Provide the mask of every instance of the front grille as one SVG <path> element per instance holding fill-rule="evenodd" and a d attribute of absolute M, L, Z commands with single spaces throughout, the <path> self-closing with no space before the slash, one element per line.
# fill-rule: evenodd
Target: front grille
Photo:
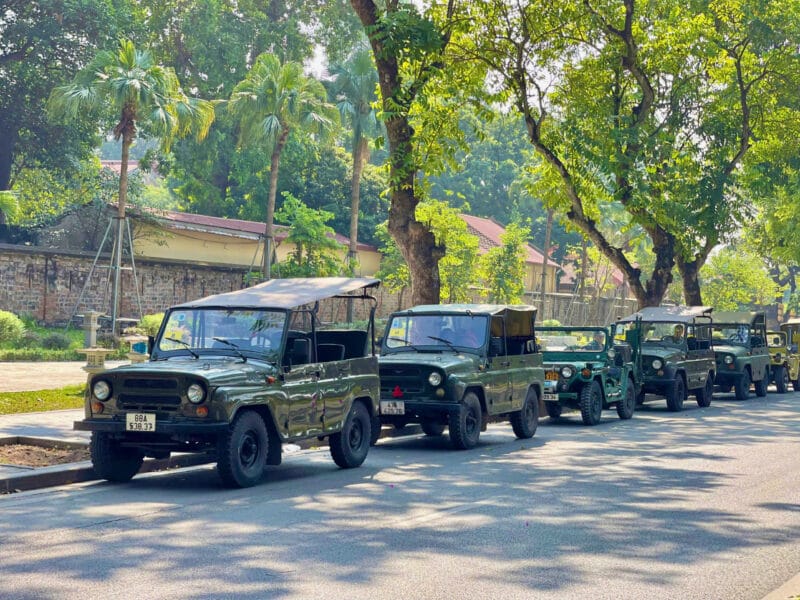
<path fill-rule="evenodd" d="M 120 410 L 139 410 L 175 412 L 181 404 L 182 399 L 179 393 L 179 380 L 174 378 L 129 378 L 118 381 L 119 389 L 117 396 L 117 403 Z"/>
<path fill-rule="evenodd" d="M 423 370 L 420 366 L 392 366 L 380 367 L 381 397 L 388 397 L 398 386 L 405 397 L 412 396 L 419 396 L 428 393 L 429 386 L 426 380 L 427 375 L 431 372 L 431 368 Z"/>

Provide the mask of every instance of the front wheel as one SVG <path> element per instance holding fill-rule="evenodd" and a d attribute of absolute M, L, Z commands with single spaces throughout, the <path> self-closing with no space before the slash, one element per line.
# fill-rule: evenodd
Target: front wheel
<path fill-rule="evenodd" d="M 785 365 L 778 365 L 773 368 L 773 374 L 776 386 L 776 391 L 781 394 L 787 393 L 789 390 L 789 385 L 790 381 L 788 371 Z"/>
<path fill-rule="evenodd" d="M 370 446 L 375 446 L 380 437 L 382 429 L 382 424 L 379 416 L 376 415 L 371 418 L 370 439 Z"/>
<path fill-rule="evenodd" d="M 479 440 L 482 421 L 482 412 L 480 402 L 477 396 L 472 392 L 467 392 L 463 398 L 458 411 L 450 413 L 449 418 L 449 434 L 451 443 L 455 449 L 470 449 L 476 446 Z"/>
<path fill-rule="evenodd" d="M 512 413 L 510 420 L 515 436 L 520 439 L 528 439 L 534 437 L 538 424 L 539 415 L 538 396 L 535 388 L 529 388 L 523 405 L 520 411 Z"/>
<path fill-rule="evenodd" d="M 227 487 L 250 487 L 256 484 L 262 477 L 267 460 L 269 441 L 267 429 L 263 419 L 259 414 L 251 410 L 239 413 L 225 434 L 221 438 L 218 444 L 218 459 L 217 468 L 220 478 Z"/>
<path fill-rule="evenodd" d="M 668 410 L 672 412 L 677 412 L 682 410 L 685 397 L 685 385 L 682 376 L 677 375 L 671 389 L 667 390 L 666 401 Z"/>
<path fill-rule="evenodd" d="M 704 387 L 697 390 L 695 394 L 698 406 L 702 407 L 706 407 L 710 406 L 713 394 L 713 382 L 710 373 L 707 377 Z"/>
<path fill-rule="evenodd" d="M 747 400 L 750 392 L 751 382 L 750 372 L 745 368 L 743 375 L 735 382 L 735 398 L 740 401 Z"/>
<path fill-rule="evenodd" d="M 548 416 L 552 419 L 558 419 L 562 415 L 563 409 L 561 405 L 557 402 L 544 402 L 545 406 Z"/>
<path fill-rule="evenodd" d="M 767 394 L 767 390 L 769 378 L 768 375 L 768 370 L 764 375 L 761 380 L 755 382 L 754 386 L 757 397 L 765 397 Z"/>
<path fill-rule="evenodd" d="M 368 411 L 361 402 L 355 402 L 351 408 L 341 430 L 331 435 L 329 439 L 329 450 L 334 461 L 340 468 L 352 468 L 360 466 L 364 461 L 369 450 L 371 435 L 371 420 Z"/>
<path fill-rule="evenodd" d="M 634 388 L 635 387 L 634 382 L 630 379 L 628 379 L 624 396 L 617 404 L 616 408 L 619 418 L 623 420 L 631 419 L 634 413 L 636 405 L 636 394 Z"/>
<path fill-rule="evenodd" d="M 598 424 L 601 419 L 603 404 L 602 391 L 597 381 L 593 381 L 585 384 L 581 390 L 580 397 L 580 407 L 582 419 L 585 425 L 593 426 Z"/>
<path fill-rule="evenodd" d="M 116 483 L 128 482 L 139 470 L 143 462 L 144 455 L 141 451 L 131 448 L 122 447 L 118 441 L 111 438 L 107 433 L 99 432 L 91 432 L 90 453 L 93 469 L 98 477 Z"/>

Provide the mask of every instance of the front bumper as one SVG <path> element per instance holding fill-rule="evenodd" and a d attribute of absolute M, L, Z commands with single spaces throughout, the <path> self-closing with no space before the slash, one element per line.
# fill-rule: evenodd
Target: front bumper
<path fill-rule="evenodd" d="M 144 435 L 151 434 L 175 435 L 184 436 L 213 436 L 224 432 L 229 428 L 229 424 L 224 422 L 211 422 L 207 423 L 193 422 L 178 422 L 161 420 L 156 422 L 155 432 L 149 432 Z M 116 433 L 127 433 L 141 435 L 141 432 L 129 432 L 125 430 L 126 425 L 123 419 L 85 419 L 81 421 L 75 421 L 73 425 L 74 430 Z"/>
<path fill-rule="evenodd" d="M 380 415 L 381 421 L 388 424 L 415 422 L 421 420 L 441 419 L 445 418 L 451 414 L 458 414 L 460 410 L 460 403 L 440 400 L 404 400 L 404 414 L 400 415 L 394 414 L 389 415 L 383 414 Z M 389 397 L 381 398 L 382 401 L 395 401 L 396 399 Z"/>

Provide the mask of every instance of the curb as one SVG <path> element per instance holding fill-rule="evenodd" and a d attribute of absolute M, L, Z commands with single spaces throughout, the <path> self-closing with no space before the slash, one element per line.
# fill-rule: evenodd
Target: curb
<path fill-rule="evenodd" d="M 771 592 L 762 598 L 762 600 L 790 600 L 800 598 L 800 574 L 797 574 L 777 589 Z"/>

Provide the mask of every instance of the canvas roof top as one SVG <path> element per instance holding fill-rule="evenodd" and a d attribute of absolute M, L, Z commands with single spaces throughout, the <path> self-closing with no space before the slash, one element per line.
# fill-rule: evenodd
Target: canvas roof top
<path fill-rule="evenodd" d="M 453 314 L 451 313 L 465 314 L 469 313 L 474 314 L 487 314 L 491 315 L 500 314 L 506 311 L 521 312 L 536 312 L 537 308 L 530 305 L 507 305 L 485 304 L 440 304 L 436 305 L 420 305 L 398 312 L 415 314 L 430 313 L 440 314 L 443 313 Z"/>
<path fill-rule="evenodd" d="M 171 308 L 226 307 L 239 308 L 266 308 L 289 309 L 339 295 L 345 295 L 361 289 L 376 288 L 380 285 L 380 280 L 372 278 L 319 277 L 310 278 L 273 279 L 251 287 L 231 292 L 213 295 L 177 305 Z"/>
<path fill-rule="evenodd" d="M 711 317 L 713 308 L 706 306 L 668 306 L 664 307 L 646 307 L 633 314 L 619 320 L 619 322 L 632 322 L 639 318 L 644 321 L 649 322 L 690 322 L 699 317 Z"/>
<path fill-rule="evenodd" d="M 741 324 L 750 325 L 753 321 L 764 322 L 765 320 L 765 316 L 763 312 L 747 311 L 722 311 L 714 314 L 714 324 Z"/>

